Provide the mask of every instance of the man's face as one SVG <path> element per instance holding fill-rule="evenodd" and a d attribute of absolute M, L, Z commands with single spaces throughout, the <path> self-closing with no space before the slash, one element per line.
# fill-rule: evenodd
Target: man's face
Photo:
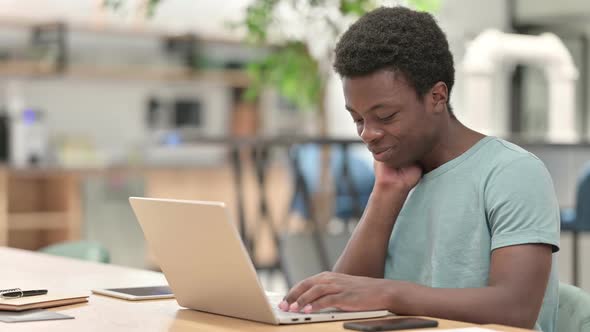
<path fill-rule="evenodd" d="M 383 162 L 392 167 L 398 168 L 411 165 L 422 159 L 424 155 L 431 151 L 436 141 L 436 120 L 428 102 L 423 102 L 422 98 L 418 96 L 414 88 L 408 84 L 402 75 L 390 71 L 382 70 L 365 76 L 343 79 L 343 89 L 347 108 L 356 124 L 358 134 L 371 152 L 375 160 Z"/>

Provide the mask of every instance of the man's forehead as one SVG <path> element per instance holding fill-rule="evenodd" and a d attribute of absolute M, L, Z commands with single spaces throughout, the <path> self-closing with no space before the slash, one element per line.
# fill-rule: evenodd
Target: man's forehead
<path fill-rule="evenodd" d="M 408 93 L 413 91 L 414 89 L 407 81 L 403 75 L 401 74 L 390 72 L 381 72 L 368 75 L 356 77 L 346 77 L 342 78 L 342 86 L 344 91 L 345 97 L 350 97 L 355 98 L 367 96 L 377 97 L 378 96 L 390 96 Z"/>
<path fill-rule="evenodd" d="M 377 98 L 389 98 L 408 92 L 413 89 L 401 75 L 396 75 L 390 72 L 383 72 L 364 76 L 356 77 L 346 77 L 342 78 L 342 83 L 345 96 L 346 99 L 352 98 L 354 99 L 366 97 Z"/>

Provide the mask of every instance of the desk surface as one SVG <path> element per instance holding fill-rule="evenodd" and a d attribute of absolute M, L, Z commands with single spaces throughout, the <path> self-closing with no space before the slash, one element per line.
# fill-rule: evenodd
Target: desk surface
<path fill-rule="evenodd" d="M 160 300 L 133 302 L 92 294 L 87 303 L 49 309 L 76 317 L 74 320 L 51 321 L 9 324 L 0 322 L 0 330 L 21 331 L 41 330 L 46 331 L 165 331 L 169 332 L 190 331 L 312 331 L 349 331 L 342 328 L 342 322 L 336 322 L 283 326 L 275 326 L 215 315 L 184 309 L 177 304 L 175 300 Z M 0 247 L 0 265 L 2 269 L 0 276 L 0 289 L 17 287 L 26 288 L 45 288 L 51 290 L 89 291 L 94 288 L 145 286 L 167 284 L 163 274 L 155 272 L 74 260 L 26 251 Z M 443 320 L 439 320 L 440 328 L 469 327 L 473 324 Z M 501 331 L 517 332 L 525 330 L 496 326 L 485 326 Z"/>

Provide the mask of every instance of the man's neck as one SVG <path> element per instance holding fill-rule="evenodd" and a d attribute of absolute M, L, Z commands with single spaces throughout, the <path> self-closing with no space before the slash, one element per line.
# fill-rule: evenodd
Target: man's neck
<path fill-rule="evenodd" d="M 480 140 L 486 136 L 468 128 L 455 119 L 449 118 L 445 125 L 441 134 L 433 149 L 419 162 L 423 169 L 424 173 L 429 172 L 447 162 L 456 158 L 468 150 Z"/>

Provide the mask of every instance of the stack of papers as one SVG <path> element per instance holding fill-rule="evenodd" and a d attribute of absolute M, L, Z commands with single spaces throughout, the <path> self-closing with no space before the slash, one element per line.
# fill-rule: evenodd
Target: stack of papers
<path fill-rule="evenodd" d="M 88 302 L 89 293 L 49 293 L 45 295 L 29 296 L 12 299 L 8 299 L 0 298 L 0 310 L 7 311 L 22 311 L 32 309 L 53 307 L 78 303 Z"/>

